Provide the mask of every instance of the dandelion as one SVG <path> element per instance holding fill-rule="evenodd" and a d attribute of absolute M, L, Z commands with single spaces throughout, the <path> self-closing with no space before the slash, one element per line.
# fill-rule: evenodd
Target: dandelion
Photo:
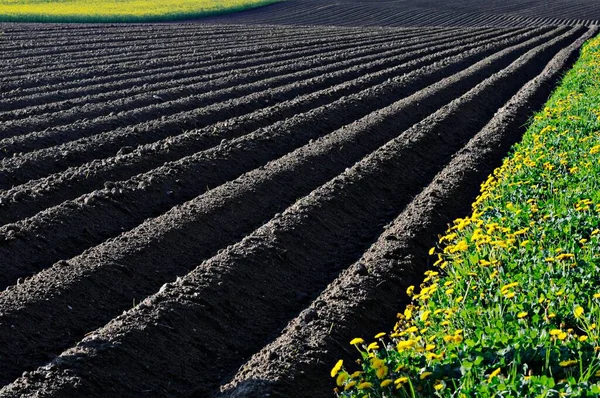
<path fill-rule="evenodd" d="M 501 373 L 501 369 L 500 367 L 498 368 L 492 372 L 490 374 L 488 377 L 488 382 L 491 382 L 492 379 L 497 376 Z"/>
<path fill-rule="evenodd" d="M 385 332 L 381 332 L 377 334 L 373 337 L 376 339 L 382 338 L 382 337 L 386 336 L 386 333 Z"/>
<path fill-rule="evenodd" d="M 399 384 L 403 384 L 408 382 L 409 380 L 409 378 L 404 376 L 399 378 L 394 381 L 394 384 L 398 385 Z"/>
<path fill-rule="evenodd" d="M 372 388 L 372 383 L 368 382 L 363 382 L 359 384 L 358 384 L 357 388 L 360 390 L 362 390 Z"/>
<path fill-rule="evenodd" d="M 579 362 L 576 360 L 567 360 L 559 362 L 559 366 L 563 367 L 567 367 L 572 366 L 577 364 Z"/>
<path fill-rule="evenodd" d="M 407 349 L 411 348 L 415 346 L 417 342 L 416 341 L 411 339 L 412 340 L 401 341 L 397 343 L 397 349 L 400 353 L 401 352 Z"/>
<path fill-rule="evenodd" d="M 330 373 L 332 378 L 336 376 L 341 369 L 343 365 L 343 360 L 340 359 L 335 365 L 332 369 Z"/>
<path fill-rule="evenodd" d="M 344 390 L 345 391 L 346 391 L 354 387 L 355 385 L 356 387 L 357 382 L 355 381 L 351 381 L 345 385 Z"/>
<path fill-rule="evenodd" d="M 524 311 L 517 313 L 517 318 L 521 319 L 526 317 L 528 316 L 528 312 Z"/>
<path fill-rule="evenodd" d="M 351 346 L 352 345 L 356 345 L 364 343 L 364 340 L 361 338 L 355 338 L 350 341 Z"/>
<path fill-rule="evenodd" d="M 409 286 L 406 290 L 406 292 L 409 297 L 413 295 L 414 293 L 415 286 L 413 285 Z"/>
<path fill-rule="evenodd" d="M 339 373 L 336 380 L 336 384 L 341 387 L 347 380 L 349 376 L 348 375 L 348 374 L 344 372 L 340 372 L 342 373 Z"/>
<path fill-rule="evenodd" d="M 385 366 L 382 366 L 376 370 L 376 375 L 379 379 L 383 379 L 388 373 L 388 367 L 384 365 Z"/>
<path fill-rule="evenodd" d="M 393 383 L 394 382 L 390 379 L 386 379 L 384 380 L 380 383 L 381 387 L 386 387 Z"/>
<path fill-rule="evenodd" d="M 433 374 L 432 372 L 424 372 L 420 374 L 419 378 L 422 380 L 423 380 L 429 377 L 429 376 Z"/>
<path fill-rule="evenodd" d="M 373 350 L 376 350 L 380 348 L 377 342 L 371 342 L 367 347 L 367 352 L 369 352 Z"/>
<path fill-rule="evenodd" d="M 428 318 L 431 313 L 431 311 L 427 310 L 423 312 L 422 312 L 420 316 L 420 320 L 424 322 L 427 321 Z"/>
<path fill-rule="evenodd" d="M 583 307 L 579 306 L 577 306 L 574 310 L 574 315 L 576 318 L 580 318 L 583 315 L 584 311 Z"/>

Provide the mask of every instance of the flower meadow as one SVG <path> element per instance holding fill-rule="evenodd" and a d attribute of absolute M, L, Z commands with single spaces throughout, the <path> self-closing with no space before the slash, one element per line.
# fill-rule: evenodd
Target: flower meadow
<path fill-rule="evenodd" d="M 410 286 L 406 292 L 413 300 L 399 315 L 394 329 L 390 333 L 381 332 L 371 339 L 355 338 L 350 343 L 358 350 L 357 364 L 338 362 L 331 371 L 338 397 L 416 397 L 425 396 L 454 397 L 526 397 L 600 396 L 600 38 L 595 38 L 584 46 L 579 60 L 565 77 L 542 111 L 536 115 L 521 142 L 514 146 L 510 154 L 485 182 L 467 217 L 455 220 L 431 251 L 436 269 L 427 271 L 420 287 Z"/>

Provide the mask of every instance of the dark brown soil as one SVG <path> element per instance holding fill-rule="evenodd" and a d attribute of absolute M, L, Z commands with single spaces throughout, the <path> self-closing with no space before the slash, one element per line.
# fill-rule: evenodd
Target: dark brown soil
<path fill-rule="evenodd" d="M 596 27 L 570 26 L 447 28 L 360 28 L 205 25 L 68 26 L 0 24 L 4 33 L 0 42 L 0 246 L 0 382 L 0 396 L 249 396 L 327 396 L 332 386 L 326 372 L 354 335 L 372 334 L 386 328 L 405 300 L 400 293 L 428 266 L 424 253 L 449 220 L 466 212 L 479 184 L 520 135 L 531 112 L 540 106 L 585 39 L 596 33 Z"/>
<path fill-rule="evenodd" d="M 201 22 L 227 23 L 297 25 L 353 26 L 396 26 L 400 27 L 458 26 L 468 27 L 485 26 L 507 27 L 514 26 L 574 25 L 596 25 L 600 19 L 600 3 L 593 0 L 494 0 L 488 1 L 474 0 L 452 1 L 424 0 L 401 0 L 391 1 L 369 0 L 290 0 L 238 13 L 206 18 Z"/>

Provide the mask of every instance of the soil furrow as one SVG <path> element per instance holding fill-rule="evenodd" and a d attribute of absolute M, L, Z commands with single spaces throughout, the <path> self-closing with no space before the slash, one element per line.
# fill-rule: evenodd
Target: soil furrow
<path fill-rule="evenodd" d="M 67 167 L 82 164 L 94 158 L 111 156 L 125 146 L 135 146 L 156 141 L 175 134 L 180 134 L 182 130 L 203 127 L 232 117 L 247 113 L 256 108 L 279 102 L 279 98 L 273 95 L 273 90 L 266 89 L 262 92 L 250 94 L 244 97 L 198 109 L 185 113 L 180 113 L 158 121 L 153 121 L 110 131 L 81 139 L 54 147 L 40 150 L 8 159 L 3 159 L 2 163 L 0 187 L 6 188 L 36 178 L 66 169 Z M 327 86 L 345 79 L 337 75 L 326 74 L 296 85 L 292 83 L 285 88 L 296 95 L 300 95 L 314 90 L 318 83 Z M 356 67 L 343 72 L 346 79 L 357 75 Z M 248 88 L 237 87 L 232 90 L 240 90 L 245 89 L 251 91 L 252 85 Z M 254 85 L 266 85 L 265 80 Z M 315 73 L 316 68 L 306 73 Z"/>
<path fill-rule="evenodd" d="M 419 104 L 421 95 L 438 101 L 440 97 L 453 98 L 451 88 L 480 73 L 485 75 L 487 62 L 483 62 L 446 80 L 447 95 L 442 95 L 434 87 L 393 105 L 291 154 L 265 168 L 249 173 L 249 180 L 239 179 L 221 186 L 155 219 L 149 220 L 137 228 L 67 261 L 61 262 L 16 286 L 11 287 L 0 295 L 1 318 L 0 333 L 2 340 L 10 338 L 11 345 L 0 344 L 1 349 L 21 351 L 3 354 L 20 360 L 0 374 L 13 375 L 45 359 L 48 354 L 57 350 L 127 307 L 133 298 L 141 298 L 153 292 L 160 284 L 186 272 L 231 239 L 244 234 L 242 223 L 259 224 L 279 209 L 249 210 L 247 205 L 287 207 L 278 197 L 288 194 L 292 202 L 299 192 L 292 192 L 294 184 L 313 184 L 291 176 L 302 175 L 303 179 L 322 178 L 322 168 L 333 167 L 327 160 L 332 151 L 349 152 L 361 150 L 360 139 L 354 147 L 331 145 L 331 140 L 354 133 L 367 138 L 389 130 L 398 135 L 398 123 L 416 112 L 425 112 Z M 273 258 L 273 239 L 261 240 L 261 231 L 277 229 L 278 221 L 268 224 L 243 242 L 250 243 L 249 258 L 268 256 L 268 264 L 284 261 L 292 271 L 306 270 L 312 263 L 326 273 L 327 277 L 311 287 L 318 272 L 301 272 L 308 282 L 307 291 L 325 287 L 320 285 L 331 277 L 331 260 L 343 264 L 361 253 L 390 216 L 398 212 L 400 192 L 408 201 L 425 174 L 435 173 L 472 132 L 466 127 L 484 123 L 529 77 L 533 77 L 560 46 L 574 37 L 567 33 L 529 52 L 502 72 L 497 73 L 473 89 L 463 102 L 455 113 L 449 113 L 456 130 L 448 122 L 438 124 L 451 135 L 440 141 L 440 135 L 423 132 L 431 123 L 423 123 L 422 129 L 415 129 L 410 136 L 404 135 L 326 186 L 324 192 L 340 192 L 344 195 L 312 195 L 308 198 L 317 198 L 312 205 L 297 204 L 283 216 L 290 220 L 277 242 L 296 255 Z M 279 323 L 291 317 L 289 312 L 299 304 L 285 299 L 278 303 L 278 309 L 287 314 L 258 322 Z M 268 172 L 286 176 L 283 184 L 290 184 L 289 190 L 270 176 Z M 390 186 L 384 183 L 398 178 L 416 181 Z M 322 215 L 309 218 L 294 213 L 310 210 Z M 244 274 L 253 261 L 249 259 L 247 265 L 240 264 L 234 268 Z M 308 159 L 311 150 L 325 155 L 314 161 Z M 295 283 L 283 275 L 272 282 Z M 310 237 L 321 244 L 303 244 L 302 240 Z M 237 361 L 251 354 L 258 346 L 241 355 Z M 397 156 L 406 157 L 407 164 L 403 167 Z M 298 269 L 291 264 L 296 259 L 303 265 Z M 360 166 L 371 162 L 388 166 Z M 211 237 L 205 242 L 197 244 L 201 236 Z M 299 232 L 301 226 L 308 228 L 308 234 Z M 262 335 L 253 345 L 263 342 L 266 336 Z M 66 326 L 62 320 L 66 315 L 70 321 Z M 265 184 L 259 192 L 255 184 Z M 227 280 L 226 284 L 234 283 L 235 277 Z M 330 223 L 320 224 L 322 219 L 328 219 Z M 406 112 L 411 103 L 414 111 Z M 303 163 L 303 173 L 297 169 Z M 266 329 L 274 331 L 271 323 Z M 235 353 L 229 350 L 222 356 Z M 413 173 L 405 173 L 412 166 Z M 351 176 L 362 176 L 353 181 Z M 311 259 L 318 254 L 324 257 Z"/>
<path fill-rule="evenodd" d="M 305 197 L 237 244 L 218 254 L 178 281 L 163 286 L 160 291 L 140 305 L 84 339 L 78 346 L 62 355 L 40 372 L 46 377 L 39 382 L 58 396 L 76 393 L 88 395 L 118 394 L 126 396 L 145 390 L 156 394 L 205 396 L 218 386 L 220 378 L 234 369 L 302 308 L 300 295 L 311 297 L 317 294 L 347 265 L 357 260 L 383 228 L 448 162 L 452 154 L 481 129 L 502 105 L 529 80 L 538 74 L 568 39 L 563 37 L 531 51 L 504 69 L 343 173 Z M 177 230 L 148 246 L 147 237 L 144 243 L 146 261 L 135 262 L 145 265 L 144 277 L 149 279 L 151 263 L 162 262 L 153 251 L 169 241 L 177 253 L 189 251 L 179 236 L 198 237 L 192 230 L 170 226 Z M 351 126 L 363 131 L 370 130 L 376 120 L 383 124 L 370 132 L 394 128 L 400 114 L 386 115 L 383 111 Z M 179 216 L 187 223 L 201 212 L 194 200 L 168 213 L 171 223 L 176 223 Z M 104 293 L 111 292 L 111 297 L 140 297 L 124 290 L 121 281 L 112 280 L 112 285 L 103 287 Z M 131 273 L 133 264 L 123 256 L 110 258 L 101 259 L 116 272 L 123 267 Z M 165 325 L 188 343 L 174 347 L 165 336 Z M 130 371 L 131 363 L 143 364 L 145 378 Z M 140 346 L 148 346 L 166 342 L 162 351 L 139 350 Z M 73 306 L 69 317 L 90 304 L 70 301 Z M 86 297 L 98 307 L 100 303 L 89 288 Z M 75 259 L 60 268 L 76 271 Z M 127 251 L 131 254 L 135 239 L 127 239 Z M 271 197 L 281 190 L 281 183 L 271 188 Z M 185 264 L 171 256 L 170 261 L 186 268 Z M 37 373 L 33 373 L 29 386 L 34 385 Z M 147 222 L 141 230 L 152 231 Z M 55 288 L 53 300 L 60 295 Z M 81 288 L 82 279 L 73 288 Z M 324 160 L 313 165 L 325 166 Z"/>

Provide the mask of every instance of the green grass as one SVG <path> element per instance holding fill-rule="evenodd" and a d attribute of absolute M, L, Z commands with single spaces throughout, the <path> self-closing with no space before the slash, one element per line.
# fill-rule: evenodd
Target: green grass
<path fill-rule="evenodd" d="M 117 22 L 152 22 L 182 20 L 191 19 L 213 15 L 231 13 L 275 3 L 281 0 L 0 0 L 0 22 L 55 22 L 78 23 L 96 22 L 100 23 Z"/>
<path fill-rule="evenodd" d="M 401 315 L 393 332 L 377 335 L 371 344 L 356 338 L 353 342 L 360 355 L 358 371 L 339 362 L 331 373 L 336 378 L 338 395 L 344 397 L 436 396 L 445 397 L 529 397 L 600 396 L 600 192 L 600 37 L 585 44 L 578 61 L 549 100 L 544 110 L 537 114 L 522 140 L 482 187 L 480 195 L 472 206 L 472 213 L 463 219 L 458 219 L 430 252 L 436 259 L 437 271 L 428 271 L 420 289 L 408 288 L 414 302 Z"/>

